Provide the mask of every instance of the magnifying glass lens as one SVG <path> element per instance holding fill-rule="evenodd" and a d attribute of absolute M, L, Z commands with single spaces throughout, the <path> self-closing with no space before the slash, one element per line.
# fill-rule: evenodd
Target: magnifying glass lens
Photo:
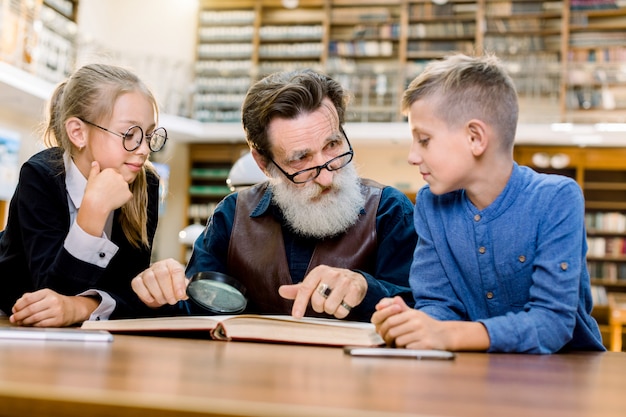
<path fill-rule="evenodd" d="M 187 293 L 192 300 L 200 306 L 214 313 L 229 314 L 234 314 L 242 312 L 248 304 L 244 294 L 245 290 L 235 279 L 226 275 L 214 272 L 200 272 L 193 276 L 187 288 Z"/>

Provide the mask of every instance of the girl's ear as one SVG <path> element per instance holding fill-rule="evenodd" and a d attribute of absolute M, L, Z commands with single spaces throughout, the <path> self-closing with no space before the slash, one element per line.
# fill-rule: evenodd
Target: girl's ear
<path fill-rule="evenodd" d="M 81 120 L 75 117 L 70 117 L 65 123 L 65 128 L 68 136 L 73 145 L 81 151 L 86 145 L 87 140 L 86 137 L 85 125 Z"/>
<path fill-rule="evenodd" d="M 487 133 L 487 127 L 483 121 L 477 119 L 473 119 L 468 122 L 467 127 L 468 135 L 469 135 L 468 139 L 470 143 L 470 147 L 474 156 L 478 156 L 482 155 L 485 151 L 489 142 L 489 136 Z"/>

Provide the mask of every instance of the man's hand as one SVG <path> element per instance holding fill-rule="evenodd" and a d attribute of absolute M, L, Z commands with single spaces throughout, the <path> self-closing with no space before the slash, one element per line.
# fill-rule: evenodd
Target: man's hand
<path fill-rule="evenodd" d="M 175 305 L 178 301 L 187 299 L 186 290 L 188 282 L 183 265 L 173 259 L 167 259 L 155 263 L 134 278 L 131 283 L 133 290 L 146 305 L 152 308 L 156 308 L 166 304 Z"/>
<path fill-rule="evenodd" d="M 49 289 L 43 289 L 30 293 L 26 293 L 20 298 L 16 302 L 12 309 L 12 314 L 9 321 L 14 324 L 23 326 L 46 327 L 62 327 L 67 326 L 87 320 L 91 314 L 99 306 L 99 301 L 91 297 L 77 296 L 65 296 Z"/>
<path fill-rule="evenodd" d="M 284 298 L 294 300 L 292 311 L 292 317 L 302 318 L 309 303 L 316 312 L 324 312 L 334 316 L 339 319 L 345 318 L 352 308 L 360 304 L 365 297 L 367 290 L 367 282 L 362 275 L 351 270 L 320 265 L 313 269 L 304 279 L 301 283 L 290 285 L 284 285 L 279 288 L 279 294 Z"/>

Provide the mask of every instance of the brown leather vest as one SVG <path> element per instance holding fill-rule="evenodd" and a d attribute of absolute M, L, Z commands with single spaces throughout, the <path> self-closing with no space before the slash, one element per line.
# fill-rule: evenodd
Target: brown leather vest
<path fill-rule="evenodd" d="M 293 301 L 283 299 L 278 293 L 279 286 L 292 283 L 286 257 L 281 226 L 272 216 L 268 215 L 251 218 L 250 214 L 258 204 L 267 187 L 267 183 L 263 183 L 238 192 L 233 228 L 231 234 L 228 255 L 228 268 L 229 274 L 241 281 L 246 288 L 250 311 L 262 314 L 291 314 Z M 376 233 L 376 215 L 381 196 L 383 186 L 372 180 L 362 179 L 361 189 L 366 198 L 365 207 L 365 214 L 361 214 L 356 224 L 341 235 L 320 241 L 315 248 L 307 269 L 307 273 L 316 266 L 323 264 L 335 267 L 360 270 L 373 273 L 376 265 L 377 238 Z M 310 308 L 306 315 L 315 315 Z"/>

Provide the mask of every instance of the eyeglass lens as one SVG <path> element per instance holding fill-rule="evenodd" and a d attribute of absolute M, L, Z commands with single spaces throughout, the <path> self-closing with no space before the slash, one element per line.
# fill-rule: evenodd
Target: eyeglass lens
<path fill-rule="evenodd" d="M 128 151 L 133 151 L 139 147 L 144 137 L 143 130 L 138 126 L 132 126 L 126 133 L 123 138 L 124 148 Z M 157 128 L 152 134 L 146 137 L 150 150 L 154 152 L 159 151 L 164 145 L 167 139 L 167 135 L 164 128 Z"/>
<path fill-rule="evenodd" d="M 352 153 L 347 153 L 338 156 L 332 159 L 322 166 L 316 167 L 299 172 L 294 175 L 293 180 L 294 182 L 299 183 L 307 182 L 313 179 L 318 176 L 321 171 L 321 169 L 325 168 L 330 171 L 337 170 L 343 167 L 349 163 L 352 159 Z"/>

